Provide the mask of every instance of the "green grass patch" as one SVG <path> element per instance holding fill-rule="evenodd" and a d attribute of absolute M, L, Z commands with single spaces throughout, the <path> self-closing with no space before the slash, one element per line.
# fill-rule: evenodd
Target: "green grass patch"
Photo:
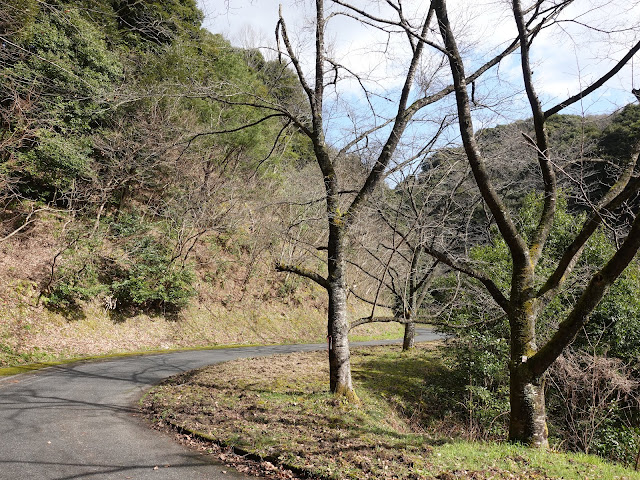
<path fill-rule="evenodd" d="M 182 374 L 172 378 L 150 391 L 142 400 L 144 408 L 159 426 L 171 426 L 185 429 L 223 445 L 231 446 L 274 462 L 306 471 L 319 478 L 352 479 L 446 479 L 461 478 L 484 479 L 640 479 L 640 474 L 591 456 L 559 454 L 506 444 L 465 442 L 455 434 L 463 431 L 454 427 L 457 420 L 448 414 L 447 406 L 464 399 L 455 397 L 463 390 L 447 383 L 454 378 L 442 363 L 436 348 L 432 345 L 401 353 L 398 346 L 354 349 L 352 356 L 353 373 L 361 403 L 357 405 L 346 403 L 327 392 L 328 372 L 326 352 L 304 353 L 233 361 Z"/>
<path fill-rule="evenodd" d="M 241 345 L 223 345 L 162 349 L 152 349 L 127 352 L 119 352 L 107 354 L 63 357 L 55 360 L 22 364 L 5 367 L 0 367 L 0 377 L 32 372 L 48 367 L 66 364 L 83 361 L 96 361 L 144 355 L 154 355 L 178 352 L 183 351 L 197 351 L 202 350 L 225 349 L 243 347 L 251 347 L 262 346 L 258 344 L 243 344 Z"/>
<path fill-rule="evenodd" d="M 486 477 L 474 476 L 470 478 L 522 478 L 599 480 L 612 479 L 640 479 L 640 474 L 608 462 L 597 456 L 580 454 L 568 454 L 529 448 L 505 443 L 474 443 L 458 441 L 434 447 L 431 460 L 435 469 L 454 473 L 456 478 L 462 478 L 471 472 L 486 472 Z"/>

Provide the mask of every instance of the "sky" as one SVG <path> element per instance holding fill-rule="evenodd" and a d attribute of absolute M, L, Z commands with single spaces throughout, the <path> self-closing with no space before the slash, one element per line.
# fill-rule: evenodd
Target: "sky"
<path fill-rule="evenodd" d="M 578 0 L 563 13 L 562 20 L 553 29 L 543 30 L 535 40 L 532 55 L 535 86 L 544 107 L 550 107 L 576 93 L 612 67 L 626 52 L 630 44 L 640 41 L 640 0 Z M 308 0 L 197 0 L 205 15 L 204 27 L 215 33 L 221 33 L 236 46 L 247 47 L 274 46 L 274 32 L 281 2 L 284 17 L 306 72 L 313 72 L 313 3 Z M 366 75 L 369 87 L 380 95 L 372 100 L 375 108 L 383 108 L 387 98 L 398 92 L 405 72 L 408 48 L 405 39 L 389 41 L 380 31 L 343 16 L 335 16 L 331 21 L 328 42 L 333 57 L 354 71 Z M 454 31 L 460 32 L 461 46 L 470 60 L 465 65 L 468 72 L 501 49 L 515 36 L 516 31 L 509 0 L 449 0 L 447 4 Z M 513 54 L 476 84 L 478 97 L 488 108 L 478 109 L 474 117 L 475 129 L 503 124 L 531 116 L 522 84 L 519 54 Z M 632 64 L 626 67 L 602 89 L 562 113 L 579 114 L 608 114 L 635 100 L 631 92 L 631 87 L 640 88 L 640 54 L 636 54 Z M 367 103 L 358 83 L 352 80 L 342 82 L 336 92 L 335 101 L 326 103 L 334 119 L 332 134 L 339 144 L 338 129 L 348 138 L 350 122 L 356 118 L 366 119 Z M 385 16 L 391 13 L 384 0 L 351 0 L 371 14 Z M 430 3 L 426 0 L 403 0 L 407 17 L 423 15 Z M 435 82 L 450 83 L 449 73 L 445 71 Z M 327 14 L 336 11 L 327 0 Z M 389 115 L 393 112 L 393 102 L 389 102 Z M 430 67 L 428 58 L 424 65 L 425 72 Z M 272 51 L 264 50 L 266 56 L 272 55 Z M 432 38 L 440 40 L 434 32 Z M 604 30 L 614 31 L 605 35 Z"/>
<path fill-rule="evenodd" d="M 574 21 L 562 24 L 552 32 L 545 32 L 535 41 L 534 56 L 536 80 L 541 96 L 556 99 L 575 93 L 599 73 L 609 68 L 624 52 L 622 42 L 632 39 L 640 40 L 638 33 L 620 31 L 612 36 L 598 35 L 595 30 L 587 31 L 579 23 L 589 23 L 600 29 L 606 28 L 619 30 L 640 25 L 640 2 L 625 0 L 581 0 L 564 15 Z M 205 15 L 205 27 L 216 33 L 221 33 L 235 45 L 249 47 L 273 44 L 275 27 L 278 16 L 278 5 L 282 3 L 283 13 L 290 32 L 303 32 L 307 34 L 306 44 L 303 37 L 299 39 L 300 47 L 309 46 L 310 20 L 314 16 L 309 0 L 197 0 Z M 472 42 L 489 44 L 487 50 L 500 45 L 516 32 L 506 0 L 450 0 L 448 4 L 451 17 Z M 374 68 L 382 71 L 381 76 L 388 77 L 389 66 L 370 48 L 380 42 L 379 33 L 344 18 L 337 17 L 331 34 L 336 54 L 340 58 L 350 57 L 350 64 L 363 71 Z M 640 89 L 640 54 L 634 60 L 634 68 L 628 67 L 610 84 L 608 89 L 580 107 L 590 113 L 598 113 L 611 110 L 625 103 L 633 101 L 630 91 L 631 84 Z M 518 77 L 519 59 L 514 57 L 501 67 L 504 80 Z M 368 12 L 381 14 L 386 12 L 379 6 L 386 2 L 355 0 L 356 4 L 366 6 Z M 425 11 L 429 2 L 424 0 L 404 0 L 407 10 Z"/>

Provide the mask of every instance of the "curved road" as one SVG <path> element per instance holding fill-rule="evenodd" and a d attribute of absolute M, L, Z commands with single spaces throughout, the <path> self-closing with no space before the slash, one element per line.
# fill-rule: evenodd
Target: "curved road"
<path fill-rule="evenodd" d="M 51 367 L 32 374 L 26 374 L 0 379 L 0 480 L 125 479 L 145 480 L 247 479 L 256 477 L 247 477 L 212 461 L 176 443 L 168 436 L 152 430 L 137 417 L 136 401 L 144 390 L 169 376 L 206 365 L 238 358 L 323 349 L 323 344 L 309 345 L 269 346 L 182 352 L 132 357 Z M 417 341 L 427 341 L 442 338 L 428 330 L 418 330 Z M 352 345 L 378 344 L 396 342 L 359 342 Z"/>

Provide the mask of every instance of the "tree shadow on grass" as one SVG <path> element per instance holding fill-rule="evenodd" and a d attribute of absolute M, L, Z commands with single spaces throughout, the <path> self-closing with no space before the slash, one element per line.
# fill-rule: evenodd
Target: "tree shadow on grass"
<path fill-rule="evenodd" d="M 443 362 L 437 348 L 409 354 L 398 353 L 385 356 L 369 355 L 365 352 L 356 352 L 365 358 L 357 363 L 353 370 L 354 381 L 362 385 L 368 390 L 376 392 L 385 399 L 414 426 L 423 429 L 441 425 L 444 418 L 460 418 L 465 400 L 465 382 L 460 373 L 446 366 Z"/>
<path fill-rule="evenodd" d="M 62 305 L 58 305 L 51 303 L 46 304 L 47 310 L 60 315 L 69 322 L 77 322 L 83 320 L 87 318 L 86 314 L 79 304 L 75 303 Z"/>
<path fill-rule="evenodd" d="M 139 305 L 131 303 L 127 303 L 121 305 L 114 309 L 108 310 L 108 315 L 111 321 L 115 324 L 121 324 L 134 317 L 144 314 L 149 316 L 154 319 L 167 321 L 168 322 L 177 322 L 181 320 L 181 309 L 163 307 L 160 305 L 151 304 Z"/>

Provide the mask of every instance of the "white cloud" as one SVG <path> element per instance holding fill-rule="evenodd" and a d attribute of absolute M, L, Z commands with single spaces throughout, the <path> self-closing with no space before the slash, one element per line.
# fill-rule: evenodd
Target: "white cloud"
<path fill-rule="evenodd" d="M 640 35 L 629 28 L 637 28 L 640 15 L 640 2 L 625 0 L 583 0 L 566 9 L 559 18 L 562 22 L 550 29 L 544 31 L 535 39 L 532 55 L 536 85 L 543 102 L 551 104 L 577 92 L 595 78 L 612 67 L 624 54 L 631 40 L 639 41 Z M 304 0 L 198 0 L 207 17 L 204 26 L 215 32 L 221 32 L 235 44 L 245 46 L 256 41 L 273 43 L 279 3 L 283 2 L 283 13 L 301 56 L 310 72 L 313 64 L 313 5 Z M 387 41 L 387 37 L 379 31 L 344 17 L 332 19 L 332 27 L 328 35 L 334 57 L 356 72 L 369 75 L 370 84 L 380 92 L 399 87 L 405 70 L 408 49 L 404 39 Z M 448 7 L 455 30 L 461 32 L 465 50 L 477 56 L 477 64 L 506 45 L 516 32 L 511 10 L 511 1 L 489 0 L 471 2 L 464 0 L 449 0 Z M 589 109 L 611 110 L 612 102 L 620 104 L 633 100 L 630 94 L 632 70 L 629 66 L 610 84 L 610 88 L 589 101 Z M 521 90 L 518 54 L 500 66 L 501 83 L 491 83 Z M 385 1 L 353 0 L 369 12 L 383 16 L 391 11 Z M 403 3 L 407 17 L 423 15 L 430 2 L 423 0 L 405 0 Z M 359 88 L 357 82 L 349 81 L 342 85 L 342 91 L 355 94 Z M 640 56 L 636 58 L 635 86 L 640 88 Z M 603 30 L 615 30 L 614 34 L 604 34 Z M 332 11 L 331 2 L 327 2 L 327 12 Z M 593 106 L 602 99 L 604 107 Z M 582 24 L 589 24 L 596 28 L 588 29 Z"/>

